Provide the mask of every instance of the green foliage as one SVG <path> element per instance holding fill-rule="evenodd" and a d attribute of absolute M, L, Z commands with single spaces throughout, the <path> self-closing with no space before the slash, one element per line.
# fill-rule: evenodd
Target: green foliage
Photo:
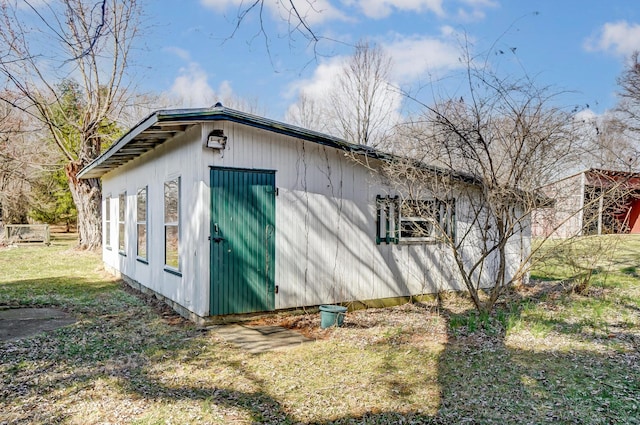
<path fill-rule="evenodd" d="M 64 224 L 68 227 L 77 220 L 77 211 L 68 185 L 66 176 L 63 169 L 60 168 L 53 172 L 43 174 L 39 180 L 32 187 L 32 196 L 31 209 L 29 213 L 30 217 L 39 222 L 50 224 Z"/>
<path fill-rule="evenodd" d="M 92 124 L 84 121 L 87 115 L 83 113 L 87 107 L 82 87 L 72 79 L 68 79 L 61 82 L 57 87 L 57 95 L 58 101 L 51 109 L 51 118 L 57 138 L 67 156 L 67 160 L 79 160 L 83 155 L 83 150 L 92 145 L 96 156 L 100 151 L 109 147 L 111 143 L 121 135 L 122 131 L 115 122 L 106 119 L 97 124 L 95 128 L 90 128 Z M 76 222 L 77 216 L 77 210 L 72 196 L 64 169 L 65 162 L 61 161 L 59 167 L 54 171 L 44 172 L 32 186 L 32 204 L 28 215 L 36 221 L 52 224 L 64 224 L 68 226 Z M 48 143 L 55 144 L 54 140 L 49 138 Z M 92 140 L 85 140 L 88 136 Z"/>
<path fill-rule="evenodd" d="M 78 158 L 83 141 L 81 131 L 83 125 L 82 118 L 82 111 L 86 106 L 82 99 L 82 91 L 78 83 L 72 80 L 65 80 L 58 85 L 58 102 L 52 109 L 52 121 L 59 139 L 67 152 L 74 154 L 74 160 Z"/>
<path fill-rule="evenodd" d="M 511 305 L 497 305 L 492 312 L 472 310 L 468 310 L 460 313 L 450 315 L 449 320 L 449 327 L 452 333 L 457 336 L 471 334 L 478 332 L 482 332 L 488 335 L 501 335 L 508 331 L 513 324 L 513 319 L 518 316 L 518 310 L 519 306 L 516 303 Z"/>
<path fill-rule="evenodd" d="M 92 146 L 97 154 L 107 148 L 120 137 L 123 131 L 115 122 L 106 118 L 97 123 L 88 122 L 84 121 L 88 115 L 84 113 L 87 108 L 83 90 L 77 82 L 71 79 L 62 81 L 57 87 L 58 102 L 53 107 L 51 120 L 55 128 L 54 129 L 66 152 L 72 155 L 74 160 L 79 159 L 83 151 Z M 92 161 L 93 157 L 88 159 Z"/>

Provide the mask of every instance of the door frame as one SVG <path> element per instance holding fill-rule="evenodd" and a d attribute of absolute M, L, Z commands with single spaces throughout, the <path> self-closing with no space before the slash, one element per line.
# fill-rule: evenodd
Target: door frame
<path fill-rule="evenodd" d="M 266 258 L 265 275 L 267 280 L 266 297 L 267 309 L 255 310 L 256 311 L 275 311 L 275 293 L 277 292 L 275 283 L 276 245 L 276 196 L 277 192 L 276 179 L 276 170 L 238 167 L 209 166 L 210 195 L 209 210 L 210 214 L 209 219 L 210 230 L 209 243 L 210 250 L 209 263 L 209 316 L 217 315 L 249 313 L 254 311 L 241 311 L 219 312 L 214 299 L 224 291 L 219 286 L 218 275 L 214 266 L 217 254 L 215 237 L 221 237 L 216 232 L 215 226 L 219 216 L 214 217 L 214 189 L 221 186 L 214 186 L 214 175 L 215 171 L 268 175 L 270 182 L 261 186 L 271 186 L 264 193 L 273 193 L 267 202 L 271 202 L 269 215 L 266 219 L 271 229 L 265 229 L 265 239 L 257 241 L 263 242 L 267 252 L 263 252 Z"/>

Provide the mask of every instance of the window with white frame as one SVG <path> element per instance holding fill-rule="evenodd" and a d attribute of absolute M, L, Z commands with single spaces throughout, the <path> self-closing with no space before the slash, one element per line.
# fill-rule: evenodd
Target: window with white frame
<path fill-rule="evenodd" d="M 104 215 L 105 217 L 105 226 L 104 230 L 105 238 L 105 247 L 111 250 L 111 204 L 110 193 L 105 199 Z"/>
<path fill-rule="evenodd" d="M 431 242 L 442 240 L 444 237 L 455 238 L 455 203 L 454 199 L 444 200 L 436 199 L 400 200 L 398 196 L 392 197 L 377 196 L 377 236 L 376 240 L 378 244 L 383 243 L 387 244 Z"/>
<path fill-rule="evenodd" d="M 179 244 L 180 228 L 179 224 L 180 218 L 180 177 L 169 181 L 164 182 L 164 224 L 165 246 L 165 265 L 170 268 L 176 270 L 180 270 L 179 253 Z"/>
<path fill-rule="evenodd" d="M 384 196 L 378 195 L 376 198 L 377 216 L 376 225 L 376 244 L 387 243 L 398 243 L 399 229 L 399 208 L 400 202 L 398 196 Z"/>
<path fill-rule="evenodd" d="M 125 254 L 126 252 L 125 224 L 126 212 L 126 201 L 127 199 L 126 192 L 122 192 L 124 193 L 119 194 L 118 201 L 118 247 L 120 254 Z"/>
<path fill-rule="evenodd" d="M 148 250 L 147 239 L 147 186 L 139 189 L 138 188 L 136 200 L 136 213 L 137 217 L 136 221 L 137 229 L 137 256 L 139 260 L 148 261 L 147 254 Z"/>

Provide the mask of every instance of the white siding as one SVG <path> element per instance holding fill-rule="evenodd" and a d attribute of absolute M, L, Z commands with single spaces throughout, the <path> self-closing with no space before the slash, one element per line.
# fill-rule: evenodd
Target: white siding
<path fill-rule="evenodd" d="M 544 188 L 545 195 L 554 200 L 554 206 L 549 208 L 543 208 L 533 211 L 532 218 L 532 233 L 534 237 L 542 237 L 565 238 L 582 235 L 585 179 L 585 173 L 580 173 L 549 185 Z"/>
<path fill-rule="evenodd" d="M 117 213 L 117 194 L 126 189 L 129 201 L 126 226 L 128 239 L 126 257 L 117 253 L 117 229 L 112 231 L 112 250 L 103 250 L 105 263 L 134 280 L 174 301 L 200 316 L 208 315 L 208 252 L 207 239 L 209 231 L 208 222 L 208 190 L 204 181 L 208 178 L 208 170 L 201 155 L 200 128 L 196 125 L 184 134 L 129 163 L 103 176 L 103 193 L 112 193 L 112 216 Z M 181 177 L 180 198 L 180 260 L 182 277 L 164 271 L 164 182 L 177 177 Z M 147 224 L 148 240 L 148 264 L 136 260 L 136 229 L 135 214 L 137 189 L 148 185 L 148 220 Z"/>
<path fill-rule="evenodd" d="M 112 195 L 111 216 L 117 218 L 117 194 L 125 190 L 129 198 L 127 220 L 127 256 L 119 255 L 117 249 L 117 226 L 112 225 L 112 250 L 104 249 L 104 261 L 124 274 L 172 300 L 201 317 L 209 313 L 209 255 L 210 210 L 209 166 L 275 170 L 279 194 L 276 199 L 276 284 L 279 289 L 276 299 L 276 309 L 317 304 L 393 297 L 436 292 L 443 289 L 463 289 L 447 248 L 439 244 L 389 245 L 375 243 L 376 195 L 387 195 L 390 191 L 375 175 L 349 158 L 343 151 L 226 121 L 194 125 L 187 132 L 103 177 L 103 193 Z M 180 247 L 182 278 L 163 271 L 163 182 L 181 176 L 181 243 Z M 135 260 L 135 195 L 138 188 L 148 184 L 148 265 Z M 226 149 L 218 152 L 204 147 L 205 138 L 214 129 L 223 129 L 228 139 Z"/>

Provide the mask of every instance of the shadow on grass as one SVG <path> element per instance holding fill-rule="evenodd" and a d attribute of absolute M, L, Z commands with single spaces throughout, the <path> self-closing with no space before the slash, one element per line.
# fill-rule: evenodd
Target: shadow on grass
<path fill-rule="evenodd" d="M 252 383 L 253 391 L 242 391 L 219 386 L 199 385 L 168 385 L 143 368 L 136 370 L 137 377 L 125 385 L 126 391 L 141 397 L 149 397 L 174 403 L 185 399 L 213 403 L 220 407 L 239 410 L 247 414 L 252 423 L 283 424 L 385 424 L 406 423 L 429 424 L 477 423 L 536 423 L 631 424 L 640 422 L 637 395 L 640 391 L 640 372 L 637 356 L 622 350 L 617 351 L 610 341 L 601 341 L 592 335 L 574 332 L 571 324 L 558 319 L 548 324 L 574 341 L 555 348 L 552 341 L 546 341 L 550 345 L 535 347 L 539 343 L 532 340 L 509 341 L 505 332 L 488 335 L 480 330 L 463 336 L 450 334 L 437 363 L 437 377 L 440 390 L 438 414 L 425 414 L 412 409 L 367 412 L 355 415 L 343 415 L 319 421 L 302 421 L 292 413 L 283 401 L 270 394 L 267 383 L 239 361 L 216 360 L 220 367 L 232 371 L 231 375 Z M 412 388 L 404 384 L 389 352 L 376 376 L 371 378 L 379 383 L 385 380 L 390 390 L 388 397 L 400 397 L 411 392 Z M 404 351 L 403 342 L 407 340 L 406 336 L 390 336 L 397 344 L 397 351 Z M 335 387 L 337 395 L 352 396 L 348 387 Z M 443 307 L 444 316 L 451 314 Z"/>
<path fill-rule="evenodd" d="M 102 288 L 99 282 L 86 282 L 86 292 L 79 292 L 75 287 L 70 291 L 73 297 L 63 298 L 64 284 L 58 296 L 47 291 L 40 293 L 42 281 L 22 281 L 20 294 L 29 294 L 25 303 L 37 307 L 40 299 L 46 305 L 65 306 L 80 317 L 76 324 L 30 338 L 0 342 L 0 377 L 4 384 L 0 390 L 0 411 L 4 411 L 10 423 L 57 423 L 64 422 L 73 403 L 68 395 L 92 389 L 100 379 L 128 379 L 150 366 L 150 353 L 167 350 L 180 350 L 190 346 L 192 337 L 199 332 L 189 325 L 168 326 L 157 311 L 150 308 L 143 301 L 112 284 Z M 0 291 L 1 297 L 7 297 L 6 284 Z M 41 400 L 34 405 L 28 400 Z M 53 405 L 45 400 L 58 400 Z"/>
<path fill-rule="evenodd" d="M 0 345 L 1 375 L 4 384 L 0 391 L 0 406 L 11 407 L 10 423 L 54 423 L 70 420 L 74 395 L 97 388 L 100 380 L 115 380 L 120 384 L 123 398 L 169 404 L 192 399 L 200 407 L 210 404 L 247 415 L 252 423 L 281 424 L 370 424 L 531 423 L 552 422 L 593 424 L 640 423 L 637 396 L 640 392 L 640 366 L 637 355 L 617 348 L 617 341 L 636 341 L 634 331 L 621 326 L 613 339 L 600 333 L 578 332 L 578 324 L 561 319 L 536 318 L 529 323 L 526 317 L 542 298 L 513 301 L 518 308 L 503 306 L 504 319 L 498 319 L 500 310 L 490 319 L 507 325 L 490 329 L 478 325 L 474 332 L 457 332 L 448 324 L 449 335 L 437 359 L 438 412 L 434 414 L 422 413 L 413 408 L 366 412 L 361 414 L 331 416 L 319 421 L 300 421 L 285 400 L 274 396 L 267 382 L 249 368 L 240 350 L 216 346 L 204 348 L 200 331 L 186 323 L 170 326 L 148 302 L 112 285 L 86 281 L 84 293 L 74 284 L 61 280 L 59 290 L 47 289 L 45 280 L 21 281 L 22 289 L 13 295 L 35 303 L 43 297 L 51 302 L 61 299 L 73 310 L 86 313 L 78 324 L 46 335 Z M 398 331 L 387 335 L 384 343 L 363 348 L 383 357 L 371 381 L 385 384 L 390 398 L 401 400 L 415 389 L 405 383 L 392 355 L 412 349 L 411 336 Z M 159 375 L 160 369 L 185 362 L 224 371 L 234 379 L 251 382 L 251 389 L 234 388 L 231 381 L 228 385 L 213 385 L 205 379 L 198 383 L 168 382 Z M 536 339 L 526 331 L 531 322 L 565 338 L 557 347 L 554 338 Z M 525 330 L 520 340 L 512 340 L 506 330 L 518 322 Z M 335 386 L 336 397 L 351 397 L 349 386 Z M 463 319 L 440 304 L 441 317 Z M 6 285 L 0 291 L 0 299 L 12 299 Z M 205 350 L 220 350 L 207 357 L 201 358 Z"/>
<path fill-rule="evenodd" d="M 640 390 L 638 369 L 627 355 L 583 351 L 576 349 L 564 351 L 551 348 L 541 351 L 508 347 L 498 337 L 491 342 L 483 340 L 481 344 L 471 340 L 460 340 L 449 345 L 440 361 L 439 375 L 441 380 L 442 402 L 438 417 L 449 423 L 537 423 L 548 422 L 595 424 L 617 424 L 639 423 L 636 396 Z"/>
<path fill-rule="evenodd" d="M 413 412 L 380 411 L 365 413 L 361 415 L 349 415 L 318 421 L 302 421 L 291 414 L 281 401 L 271 396 L 266 389 L 267 385 L 262 379 L 243 366 L 241 362 L 231 362 L 220 360 L 220 365 L 225 368 L 232 369 L 237 378 L 250 381 L 256 389 L 252 391 L 241 391 L 222 387 L 210 386 L 204 384 L 200 386 L 169 386 L 142 370 L 140 375 L 133 378 L 124 384 L 125 390 L 137 396 L 142 396 L 171 403 L 187 400 L 195 400 L 201 402 L 212 403 L 223 409 L 227 408 L 244 412 L 250 419 L 251 423 L 270 424 L 289 424 L 310 425 L 354 423 L 363 424 L 392 424 L 401 423 L 436 424 L 443 423 L 431 416 Z M 336 393 L 340 395 L 349 396 L 349 389 L 336 387 Z M 239 423 L 246 423 L 244 419 Z"/>
<path fill-rule="evenodd" d="M 86 279 L 75 277 L 58 276 L 49 278 L 20 280 L 7 283 L 0 283 L 0 306 L 13 308 L 18 307 L 57 307 L 73 314 L 104 314 L 114 303 L 119 306 L 123 303 L 131 302 L 136 303 L 136 297 L 127 296 L 123 293 L 117 293 L 113 291 L 119 287 L 118 282 L 114 281 Z"/>
<path fill-rule="evenodd" d="M 539 297 L 515 300 L 516 309 L 506 305 L 498 306 L 497 310 L 485 323 L 495 323 L 501 312 L 509 317 L 500 331 L 483 324 L 476 324 L 474 331 L 461 335 L 448 325 L 449 335 L 445 349 L 438 363 L 438 373 L 442 399 L 437 419 L 445 423 L 538 423 L 627 424 L 640 423 L 640 404 L 636 396 L 640 393 L 640 368 L 637 348 L 640 342 L 637 326 L 624 322 L 608 322 L 604 320 L 593 320 L 582 323 L 556 318 L 552 319 L 536 317 L 529 321 L 526 316 L 545 302 L 547 293 Z M 444 316 L 455 319 L 458 315 L 441 306 Z M 522 328 L 520 332 L 508 332 L 515 324 Z M 625 314 L 626 305 L 618 305 L 619 312 Z M 563 286 L 555 286 L 552 290 L 563 291 Z M 547 336 L 535 336 L 540 331 Z M 636 346 L 636 353 L 628 348 Z M 592 332 L 583 331 L 587 326 Z"/>

